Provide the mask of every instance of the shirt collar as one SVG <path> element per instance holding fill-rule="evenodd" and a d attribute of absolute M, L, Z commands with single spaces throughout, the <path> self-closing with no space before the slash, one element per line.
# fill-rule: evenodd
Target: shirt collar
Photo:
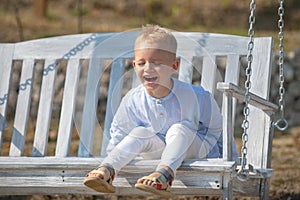
<path fill-rule="evenodd" d="M 148 94 L 145 88 L 144 87 L 144 91 L 146 94 L 147 98 L 148 98 L 154 101 L 160 100 L 162 102 L 166 101 L 171 98 L 173 97 L 174 93 L 175 92 L 178 85 L 178 81 L 177 79 L 172 77 L 173 83 L 173 87 L 170 93 L 166 96 L 162 98 L 156 98 Z"/>

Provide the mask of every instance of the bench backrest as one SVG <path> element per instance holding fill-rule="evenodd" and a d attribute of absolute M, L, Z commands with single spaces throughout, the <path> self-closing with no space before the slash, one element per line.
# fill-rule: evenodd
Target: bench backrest
<path fill-rule="evenodd" d="M 85 34 L 63 36 L 17 43 L 13 44 L 0 44 L 0 140 L 2 155 L 9 149 L 7 155 L 12 156 L 22 156 L 26 152 L 25 141 L 32 144 L 29 156 L 45 156 L 50 155 L 60 157 L 73 156 L 69 149 L 74 148 L 78 152 L 74 156 L 85 157 L 100 155 L 101 139 L 103 144 L 101 154 L 105 154 L 105 147 L 109 138 L 109 128 L 114 114 L 122 97 L 129 88 L 138 84 L 131 65 L 131 61 L 133 57 L 133 45 L 138 32 L 119 33 Z M 222 106 L 222 94 L 216 90 L 216 82 L 223 81 L 243 85 L 243 81 L 244 63 L 247 52 L 248 38 L 244 37 L 218 34 L 174 32 L 179 44 L 178 51 L 178 56 L 180 60 L 179 79 L 188 82 L 201 85 L 214 94 L 220 106 Z M 248 161 L 258 167 L 267 167 L 269 163 L 272 136 L 270 134 L 270 120 L 265 113 L 257 109 L 252 109 L 250 117 L 250 123 L 248 147 Z M 251 92 L 268 100 L 269 91 L 272 48 L 272 38 L 255 38 Z M 51 140 L 55 146 L 55 152 L 49 153 L 48 146 Z M 15 99 L 15 114 L 11 117 L 11 107 L 14 107 L 13 99 Z M 37 114 L 34 116 L 34 102 L 38 102 Z M 15 78 L 13 71 L 19 72 L 19 77 Z M 6 143 L 11 139 L 10 146 Z M 58 115 L 55 121 L 53 115 Z"/>

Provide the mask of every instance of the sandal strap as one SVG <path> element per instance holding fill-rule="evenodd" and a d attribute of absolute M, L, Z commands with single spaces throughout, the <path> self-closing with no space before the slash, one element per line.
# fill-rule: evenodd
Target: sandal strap
<path fill-rule="evenodd" d="M 159 180 L 159 182 L 172 182 L 173 180 L 173 178 L 169 171 L 165 170 L 167 169 L 161 168 L 156 171 L 157 172 L 158 172 L 162 174 L 163 176 L 158 177 L 157 180 Z"/>
<path fill-rule="evenodd" d="M 103 171 L 95 169 L 91 171 L 90 171 L 87 176 L 87 177 L 90 176 L 92 175 L 90 174 L 98 174 L 102 175 L 104 181 L 105 180 L 109 181 L 111 178 L 110 176 L 106 175 Z M 94 175 L 93 175 L 91 176 L 96 176 Z M 98 177 L 97 175 L 96 177 Z"/>
<path fill-rule="evenodd" d="M 115 171 L 113 167 L 111 165 L 107 164 L 103 164 L 101 165 L 97 168 L 104 167 L 110 172 L 110 177 L 108 177 L 112 180 L 110 181 L 113 181 L 115 176 Z"/>

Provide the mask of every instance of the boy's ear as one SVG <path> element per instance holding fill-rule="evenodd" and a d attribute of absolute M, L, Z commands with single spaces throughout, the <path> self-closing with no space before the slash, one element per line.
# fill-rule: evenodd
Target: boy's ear
<path fill-rule="evenodd" d="M 174 59 L 176 60 L 174 61 L 172 66 L 174 70 L 178 70 L 179 66 L 179 60 L 178 59 Z"/>
<path fill-rule="evenodd" d="M 134 59 L 132 62 L 134 69 L 136 67 L 136 63 Z"/>

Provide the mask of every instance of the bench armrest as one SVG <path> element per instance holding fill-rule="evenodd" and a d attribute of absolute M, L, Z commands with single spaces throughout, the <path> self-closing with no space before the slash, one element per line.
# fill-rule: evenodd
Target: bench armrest
<path fill-rule="evenodd" d="M 217 85 L 217 89 L 223 92 L 229 93 L 234 97 L 243 102 L 244 100 L 245 89 L 242 88 L 232 83 L 218 82 Z M 278 106 L 273 103 L 254 94 L 250 92 L 250 104 L 261 109 L 262 110 L 266 112 L 275 112 L 277 109 L 278 111 Z"/>

